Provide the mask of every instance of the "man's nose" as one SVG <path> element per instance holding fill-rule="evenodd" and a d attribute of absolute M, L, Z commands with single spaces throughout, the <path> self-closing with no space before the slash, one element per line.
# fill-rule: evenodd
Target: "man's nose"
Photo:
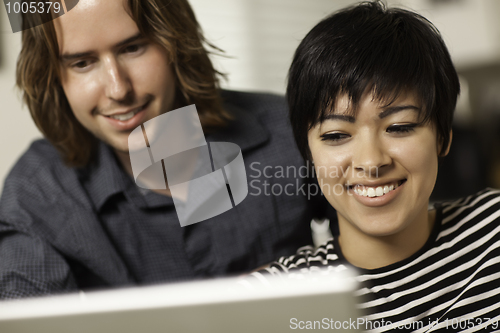
<path fill-rule="evenodd" d="M 122 102 L 131 96 L 132 88 L 132 84 L 129 75 L 128 71 L 125 65 L 121 64 L 115 57 L 110 57 L 105 60 L 104 73 L 105 78 L 104 78 L 106 94 L 107 97 L 115 101 Z"/>
<path fill-rule="evenodd" d="M 365 137 L 359 139 L 354 149 L 352 162 L 355 170 L 364 172 L 366 177 L 378 177 L 380 169 L 385 166 L 390 165 L 392 160 L 382 140 L 376 137 Z"/>

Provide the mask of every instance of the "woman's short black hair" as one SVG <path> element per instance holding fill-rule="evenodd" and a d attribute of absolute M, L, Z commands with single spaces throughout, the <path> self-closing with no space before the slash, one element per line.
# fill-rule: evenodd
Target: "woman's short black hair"
<path fill-rule="evenodd" d="M 360 3 L 337 12 L 323 20 L 312 29 L 301 42 L 294 56 L 288 77 L 287 95 L 290 111 L 290 118 L 298 148 L 305 159 L 311 159 L 308 144 L 308 131 L 317 124 L 323 121 L 325 116 L 331 109 L 339 95 L 347 94 L 351 101 L 351 109 L 356 110 L 362 95 L 367 89 L 371 89 L 375 98 L 388 106 L 401 93 L 410 91 L 416 94 L 423 108 L 421 116 L 423 121 L 431 121 L 436 127 L 438 140 L 441 144 L 440 155 L 445 151 L 449 143 L 453 114 L 460 89 L 459 80 L 448 51 L 440 34 L 433 24 L 419 14 L 398 8 L 387 9 L 381 1 L 373 1 Z"/>

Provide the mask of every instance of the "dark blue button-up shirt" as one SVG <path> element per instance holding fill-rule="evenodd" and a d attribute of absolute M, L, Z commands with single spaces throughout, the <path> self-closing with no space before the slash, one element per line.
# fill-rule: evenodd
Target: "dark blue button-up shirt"
<path fill-rule="evenodd" d="M 300 246 L 311 243 L 309 223 L 313 215 L 322 215 L 323 201 L 316 208 L 308 196 L 315 193 L 295 171 L 304 164 L 295 146 L 289 124 L 283 98 L 271 95 L 224 92 L 225 107 L 234 119 L 227 127 L 208 137 L 206 141 L 222 141 L 237 143 L 242 149 L 250 192 L 244 201 L 229 211 L 205 221 L 184 227 L 180 226 L 172 199 L 153 192 L 140 190 L 129 175 L 124 172 L 109 146 L 101 143 L 95 161 L 86 167 L 78 169 L 66 167 L 53 146 L 45 140 L 36 141 L 20 159 L 6 180 L 0 203 L 0 298 L 8 298 L 118 286 L 147 284 L 235 274 L 249 271 L 280 256 L 292 254 Z"/>

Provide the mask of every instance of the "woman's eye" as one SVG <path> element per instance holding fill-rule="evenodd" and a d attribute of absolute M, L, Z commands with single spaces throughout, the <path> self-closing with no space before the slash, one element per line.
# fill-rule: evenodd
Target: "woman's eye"
<path fill-rule="evenodd" d="M 322 135 L 321 136 L 321 140 L 324 141 L 335 142 L 339 142 L 346 139 L 350 137 L 350 135 L 343 133 L 326 133 Z"/>
<path fill-rule="evenodd" d="M 415 127 L 419 126 L 417 125 L 419 124 L 403 124 L 399 125 L 392 125 L 388 127 L 386 131 L 389 133 L 401 134 L 408 133 L 414 131 Z"/>

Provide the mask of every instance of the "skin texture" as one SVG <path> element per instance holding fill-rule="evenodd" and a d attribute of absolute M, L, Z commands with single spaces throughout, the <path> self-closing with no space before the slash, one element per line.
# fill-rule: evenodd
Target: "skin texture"
<path fill-rule="evenodd" d="M 82 0 L 74 9 L 54 21 L 61 55 L 61 83 L 72 110 L 79 122 L 99 139 L 107 143 L 112 147 L 127 172 L 132 174 L 128 152 L 128 136 L 133 129 L 146 121 L 175 108 L 175 80 L 167 52 L 161 47 L 140 36 L 138 28 L 127 12 L 127 6 L 124 0 Z M 122 114 L 142 110 L 128 121 L 120 121 L 106 116 Z M 131 37 L 138 37 L 130 42 Z"/>
<path fill-rule="evenodd" d="M 331 117 L 310 130 L 308 134 L 308 140 L 319 183 L 328 201 L 337 210 L 340 234 L 339 241 L 343 255 L 349 262 L 358 267 L 372 269 L 386 266 L 409 257 L 423 246 L 429 237 L 434 221 L 434 212 L 428 212 L 429 198 L 434 187 L 438 169 L 438 145 L 435 127 L 430 123 L 419 123 L 419 113 L 420 105 L 412 93 L 401 94 L 389 107 L 374 99 L 370 91 L 363 95 L 357 110 L 350 110 L 349 100 L 345 95 L 338 98 Z M 366 198 L 358 196 L 349 185 L 379 186 L 385 184 L 397 183 L 401 181 L 405 182 L 396 190 L 379 198 Z"/>

